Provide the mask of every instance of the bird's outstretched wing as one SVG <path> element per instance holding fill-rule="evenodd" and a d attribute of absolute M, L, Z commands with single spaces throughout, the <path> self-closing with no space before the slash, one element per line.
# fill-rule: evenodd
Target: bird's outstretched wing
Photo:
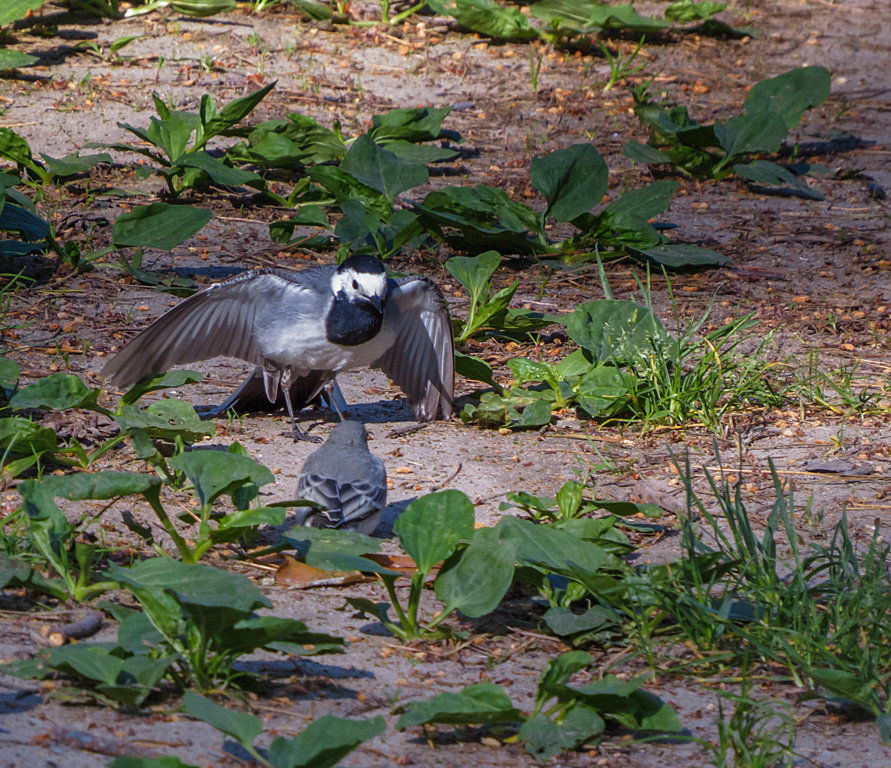
<path fill-rule="evenodd" d="M 454 343 L 448 308 L 443 294 L 433 281 L 423 277 L 409 277 L 393 281 L 387 298 L 384 322 L 394 324 L 396 341 L 371 367 L 379 368 L 404 390 L 419 422 L 434 420 L 440 408 L 444 419 L 452 415 L 454 404 Z"/>
<path fill-rule="evenodd" d="M 317 503 L 324 508 L 321 512 L 327 519 L 329 527 L 351 527 L 385 507 L 387 491 L 385 484 L 371 480 L 353 481 L 339 484 L 334 478 L 314 473 L 301 474 L 297 489 L 297 496 Z"/>
<path fill-rule="evenodd" d="M 262 363 L 262 356 L 256 344 L 254 333 L 258 309 L 278 301 L 283 293 L 304 290 L 299 283 L 271 270 L 256 270 L 214 285 L 190 297 L 163 315 L 137 336 L 104 366 L 102 374 L 118 386 L 126 387 L 146 377 L 162 373 L 175 365 L 203 360 L 222 355 L 238 358 L 249 362 Z"/>

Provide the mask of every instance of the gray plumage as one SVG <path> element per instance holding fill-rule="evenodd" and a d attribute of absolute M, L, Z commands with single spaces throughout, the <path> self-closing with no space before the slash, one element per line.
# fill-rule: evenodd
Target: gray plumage
<path fill-rule="evenodd" d="M 297 497 L 317 503 L 319 508 L 298 509 L 297 524 L 322 528 L 344 528 L 370 535 L 377 526 L 386 502 L 387 491 L 386 472 L 383 462 L 371 453 L 367 444 L 367 433 L 362 423 L 355 421 L 344 421 L 335 426 L 325 443 L 307 458 L 302 468 L 296 491 Z"/>
<path fill-rule="evenodd" d="M 274 403 L 282 392 L 292 395 L 284 398 L 297 436 L 306 438 L 295 425 L 291 404 L 301 407 L 324 392 L 331 397 L 335 390 L 334 377 L 339 371 L 365 367 L 379 368 L 403 389 L 419 421 L 432 421 L 440 410 L 446 419 L 453 411 L 454 373 L 454 347 L 448 309 L 442 293 L 433 282 L 423 277 L 387 278 L 382 263 L 370 256 L 353 256 L 339 267 L 325 266 L 294 272 L 265 269 L 255 270 L 214 285 L 186 299 L 150 325 L 104 366 L 102 374 L 123 388 L 177 365 L 223 355 L 258 364 L 267 398 Z"/>

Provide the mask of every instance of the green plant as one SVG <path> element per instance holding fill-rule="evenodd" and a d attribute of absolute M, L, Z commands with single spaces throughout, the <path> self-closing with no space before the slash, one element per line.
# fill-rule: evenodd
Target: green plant
<path fill-rule="evenodd" d="M 608 189 L 608 170 L 604 160 L 591 144 L 578 144 L 532 159 L 529 180 L 545 199 L 548 206 L 541 212 L 512 199 L 500 188 L 483 185 L 472 187 L 446 187 L 428 194 L 417 208 L 421 212 L 420 222 L 433 237 L 459 250 L 477 252 L 489 249 L 520 254 L 552 254 L 561 256 L 568 263 L 590 258 L 600 248 L 608 248 L 647 261 L 654 261 L 672 267 L 725 263 L 727 258 L 710 250 L 687 244 L 670 243 L 649 221 L 667 208 L 677 187 L 676 181 L 661 181 L 628 193 L 605 206 L 595 214 L 590 211 L 601 202 Z M 560 243 L 550 243 L 545 232 L 548 219 L 571 224 L 578 232 Z"/>
<path fill-rule="evenodd" d="M 792 768 L 795 760 L 795 721 L 786 705 L 767 700 L 755 700 L 749 697 L 748 687 L 745 682 L 739 695 L 723 692 L 719 693 L 717 726 L 718 734 L 717 743 L 701 742 L 711 754 L 711 765 L 717 768 Z M 724 701 L 732 704 L 732 713 L 729 718 L 725 718 Z"/>
<path fill-rule="evenodd" d="M 709 316 L 711 307 L 698 319 L 684 326 L 674 300 L 675 337 L 668 333 L 653 311 L 650 288 L 642 285 L 643 303 L 614 299 L 601 268 L 601 281 L 607 298 L 584 303 L 569 315 L 551 318 L 566 326 L 568 337 L 580 347 L 558 363 L 517 358 L 507 361 L 516 378 L 507 393 L 485 392 L 478 401 L 466 404 L 460 415 L 462 420 L 521 429 L 541 427 L 551 422 L 552 412 L 571 407 L 592 418 L 625 420 L 646 425 L 665 423 L 686 424 L 694 420 L 716 430 L 727 412 L 751 402 L 778 405 L 782 399 L 767 376 L 768 365 L 763 356 L 771 336 L 761 338 L 754 350 L 744 349 L 753 343 L 746 331 L 755 325 L 748 315 L 701 336 L 697 336 Z"/>
<path fill-rule="evenodd" d="M 699 125 L 689 115 L 686 106 L 665 107 L 651 101 L 646 88 L 633 90 L 636 115 L 651 129 L 647 145 L 632 141 L 625 142 L 623 153 L 634 161 L 651 164 L 671 164 L 683 173 L 697 177 L 721 179 L 733 173 L 754 182 L 772 187 L 784 186 L 788 193 L 812 199 L 823 199 L 788 169 L 773 162 L 752 159 L 752 155 L 777 153 L 789 131 L 801 121 L 804 111 L 823 103 L 829 94 L 830 76 L 826 68 L 813 66 L 796 69 L 755 84 L 747 96 L 742 113 L 728 120 Z"/>
<path fill-rule="evenodd" d="M 616 55 L 613 55 L 604 42 L 598 40 L 598 44 L 609 65 L 610 75 L 603 88 L 604 92 L 610 90 L 622 80 L 641 71 L 646 67 L 646 63 L 634 66 L 634 62 L 642 47 L 645 39 L 643 35 L 633 51 L 626 59 L 621 47 Z"/>
<path fill-rule="evenodd" d="M 235 739 L 251 756 L 256 763 L 267 768 L 330 768 L 336 765 L 362 742 L 379 735 L 386 730 L 385 720 L 379 716 L 371 720 L 352 720 L 326 715 L 316 719 L 295 738 L 276 737 L 266 751 L 252 745 L 263 729 L 262 721 L 252 715 L 227 709 L 191 691 L 187 691 L 183 698 L 183 710 L 188 714 L 209 724 L 223 733 Z M 173 756 L 157 759 L 118 757 L 108 764 L 108 768 L 197 768 L 183 763 Z"/>
<path fill-rule="evenodd" d="M 468 724 L 519 724 L 517 736 L 531 754 L 542 763 L 565 751 L 599 743 L 608 721 L 637 731 L 678 732 L 682 727 L 675 710 L 652 693 L 642 690 L 644 677 L 626 682 L 610 675 L 583 685 L 570 684 L 570 678 L 590 665 L 594 659 L 588 653 L 573 651 L 550 660 L 538 683 L 533 711 L 526 717 L 515 708 L 501 686 L 491 683 L 478 683 L 455 693 L 444 693 L 425 701 L 409 703 L 397 724 L 398 729 L 434 723 L 455 725 Z"/>
<path fill-rule="evenodd" d="M 169 8 L 173 11 L 180 14 L 197 17 L 206 17 L 236 9 L 236 0 L 152 0 L 151 2 L 128 9 L 125 13 L 125 17 L 131 17 L 148 13 L 161 9 Z"/>
<path fill-rule="evenodd" d="M 829 544 L 802 551 L 792 492 L 784 486 L 771 462 L 775 498 L 762 533 L 756 532 L 746 507 L 741 484 L 705 473 L 719 510 L 715 513 L 694 490 L 688 461 L 679 469 L 688 498 L 689 513 L 681 518 L 681 559 L 668 565 L 645 567 L 628 586 L 641 617 L 636 628 L 654 627 L 668 616 L 675 622 L 672 631 L 696 645 L 706 660 L 716 652 L 724 662 L 753 655 L 783 666 L 797 685 L 809 688 L 808 696 L 824 698 L 874 716 L 883 741 L 891 741 L 891 654 L 888 650 L 891 636 L 891 550 L 877 530 L 862 553 L 853 544 L 844 512 L 833 530 Z M 702 519 L 704 531 L 694 523 L 695 516 Z M 788 554 L 781 555 L 783 543 Z"/>
<path fill-rule="evenodd" d="M 138 710 L 163 678 L 180 690 L 190 686 L 205 690 L 248 685 L 257 675 L 232 666 L 240 657 L 260 649 L 296 654 L 339 652 L 344 642 L 330 635 L 310 632 L 301 621 L 256 614 L 256 609 L 272 607 L 270 603 L 247 577 L 202 565 L 189 565 L 163 557 L 143 561 L 128 568 L 110 565 L 109 574 L 120 587 L 132 593 L 143 609 L 139 612 L 111 604 L 107 607 L 120 623 L 117 643 L 82 643 L 50 649 L 31 660 L 10 664 L 5 670 L 20 677 L 41 679 L 60 670 L 101 700 Z"/>
<path fill-rule="evenodd" d="M 547 522 L 559 525 L 590 516 L 591 512 L 602 509 L 612 514 L 624 516 L 641 513 L 650 516 L 658 516 L 662 514 L 661 508 L 653 504 L 584 498 L 585 484 L 575 481 L 568 481 L 559 490 L 556 497 L 539 497 L 523 492 L 514 492 L 507 495 L 507 502 L 502 502 L 499 508 L 505 510 L 514 507 L 520 508 L 538 522 Z M 621 537 L 617 540 L 627 545 L 627 538 Z"/>
<path fill-rule="evenodd" d="M 118 63 L 124 59 L 117 55 L 120 50 L 134 41 L 145 37 L 145 35 L 133 35 L 131 36 L 124 36 L 116 39 L 109 44 L 108 51 L 105 53 L 98 43 L 92 40 L 84 41 L 76 46 L 97 57 L 107 63 Z"/>
<path fill-rule="evenodd" d="M 473 506 L 463 493 L 451 490 L 427 495 L 413 502 L 397 520 L 394 529 L 403 549 L 415 561 L 416 569 L 412 574 L 410 590 L 404 605 L 399 599 L 395 584 L 400 575 L 361 556 L 377 551 L 377 544 L 367 537 L 339 531 L 319 533 L 312 529 L 293 528 L 284 538 L 304 553 L 308 564 L 328 570 L 359 570 L 377 574 L 387 589 L 391 603 L 375 603 L 363 598 L 347 598 L 351 606 L 376 617 L 395 635 L 403 640 L 425 637 L 437 637 L 445 634 L 438 626 L 456 609 L 470 610 L 468 586 L 455 585 L 445 608 L 430 621 L 424 622 L 420 616 L 420 605 L 425 581 L 430 571 L 441 562 L 448 561 L 441 569 L 436 584 L 455 565 L 454 558 L 461 542 L 475 538 Z M 491 586 L 475 584 L 474 602 L 485 602 L 486 612 L 497 604 L 507 587 L 498 580 Z M 396 612 L 395 620 L 389 617 L 390 607 Z"/>
<path fill-rule="evenodd" d="M 95 568 L 101 549 L 86 536 L 89 527 L 97 521 L 114 501 L 123 496 L 141 494 L 147 498 L 156 497 L 161 483 L 152 476 L 135 473 L 107 471 L 99 473 L 47 477 L 40 480 L 27 480 L 18 485 L 31 544 L 58 576 L 54 580 L 39 579 L 34 581 L 33 587 L 57 596 L 61 593 L 76 601 L 85 601 L 118 586 L 114 580 L 95 580 Z M 54 501 L 59 497 L 74 500 L 90 499 L 111 502 L 97 512 L 83 513 L 77 523 L 71 523 Z"/>
<path fill-rule="evenodd" d="M 14 197 L 19 205 L 24 204 L 23 195 L 16 196 L 11 187 L 21 182 L 38 182 L 45 187 L 54 182 L 57 178 L 77 175 L 83 173 L 99 163 L 111 163 L 113 158 L 107 153 L 81 156 L 76 151 L 62 158 L 55 158 L 41 153 L 44 163 L 35 160 L 30 146 L 26 140 L 11 129 L 3 127 L 0 130 L 0 156 L 16 164 L 21 179 L 4 173 L 2 185 L 7 197 Z"/>
<path fill-rule="evenodd" d="M 264 186 L 263 180 L 255 173 L 234 168 L 208 154 L 205 150 L 208 141 L 218 135 L 225 134 L 248 115 L 274 86 L 274 82 L 247 95 L 231 101 L 218 109 L 212 97 L 205 93 L 201 98 L 198 113 L 191 113 L 173 109 L 171 104 L 166 103 L 155 93 L 152 98 L 159 116 L 150 118 L 149 128 L 145 129 L 122 123 L 118 126 L 137 136 L 141 141 L 149 145 L 120 143 L 105 145 L 120 151 L 135 152 L 149 158 L 158 164 L 157 168 L 144 169 L 144 174 L 156 173 L 164 179 L 173 198 L 208 177 L 216 183 L 234 187 L 244 185 L 259 188 Z"/>
<path fill-rule="evenodd" d="M 534 93 L 538 94 L 539 84 L 539 77 L 544 58 L 544 53 L 537 55 L 534 46 L 530 45 L 529 50 L 529 75 L 530 85 Z"/>
<path fill-rule="evenodd" d="M 540 313 L 508 307 L 518 285 L 518 281 L 492 294 L 491 279 L 502 258 L 496 251 L 489 251 L 474 257 L 452 257 L 445 264 L 447 270 L 468 292 L 470 303 L 467 320 L 463 323 L 453 318 L 456 345 L 460 345 L 484 329 L 490 329 L 497 334 L 526 334 L 551 324 L 551 319 Z"/>

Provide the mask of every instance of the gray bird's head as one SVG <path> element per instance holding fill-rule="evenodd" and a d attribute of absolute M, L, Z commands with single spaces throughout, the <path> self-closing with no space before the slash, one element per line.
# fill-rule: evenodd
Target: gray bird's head
<path fill-rule="evenodd" d="M 337 424 L 331 432 L 326 442 L 330 444 L 345 447 L 367 447 L 367 440 L 368 436 L 365 427 L 361 422 L 348 420 Z"/>
<path fill-rule="evenodd" d="M 338 267 L 332 278 L 332 289 L 335 295 L 343 293 L 348 301 L 355 304 L 367 303 L 373 305 L 380 314 L 387 292 L 387 280 L 386 271 L 382 263 L 375 257 L 364 255 L 357 255 L 349 258 Z"/>

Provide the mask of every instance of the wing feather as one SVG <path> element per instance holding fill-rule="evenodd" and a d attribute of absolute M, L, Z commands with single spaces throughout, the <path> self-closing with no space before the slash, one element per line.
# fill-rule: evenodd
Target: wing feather
<path fill-rule="evenodd" d="M 419 421 L 430 421 L 436 418 L 438 410 L 447 419 L 451 416 L 454 406 L 454 342 L 447 304 L 443 295 L 435 283 L 425 277 L 411 277 L 394 281 L 388 296 L 384 321 L 395 329 L 395 343 L 370 366 L 379 368 L 403 389 Z"/>
<path fill-rule="evenodd" d="M 257 312 L 286 291 L 303 290 L 299 282 L 269 270 L 257 270 L 214 285 L 190 297 L 160 317 L 131 341 L 104 366 L 102 374 L 119 386 L 126 387 L 148 376 L 160 374 L 175 365 L 203 360 L 222 355 L 240 358 L 249 362 L 262 363 L 262 356 L 255 339 Z"/>

